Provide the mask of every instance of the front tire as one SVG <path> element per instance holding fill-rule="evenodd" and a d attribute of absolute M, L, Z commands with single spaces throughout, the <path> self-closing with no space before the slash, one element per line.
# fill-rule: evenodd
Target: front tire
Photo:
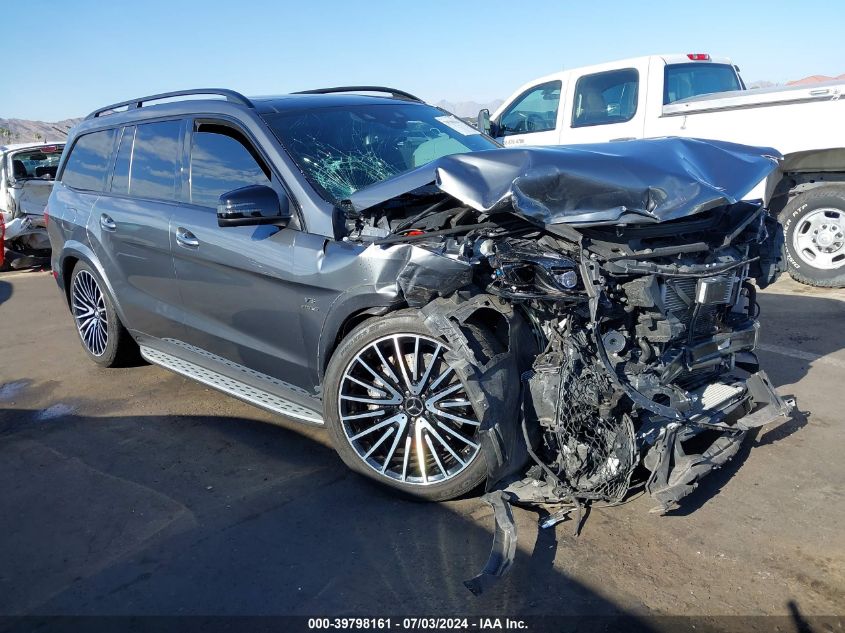
<path fill-rule="evenodd" d="M 71 311 L 81 343 L 89 358 L 100 366 L 111 367 L 123 365 L 137 356 L 137 346 L 117 315 L 114 304 L 106 290 L 106 285 L 96 270 L 85 262 L 79 261 L 74 268 L 70 279 L 69 298 Z"/>
<path fill-rule="evenodd" d="M 326 374 L 324 396 L 324 416 L 338 454 L 352 470 L 410 495 L 434 501 L 453 499 L 467 493 L 481 484 L 487 476 L 487 463 L 481 447 L 480 424 L 470 403 L 464 383 L 444 356 L 450 349 L 446 342 L 433 336 L 414 311 L 408 310 L 365 322 L 350 333 L 340 344 L 332 357 Z M 492 339 L 479 330 L 475 337 L 493 347 Z"/>
<path fill-rule="evenodd" d="M 845 187 L 823 186 L 796 195 L 786 206 L 780 215 L 784 230 L 786 258 L 790 275 L 798 282 L 819 287 L 845 287 Z"/>

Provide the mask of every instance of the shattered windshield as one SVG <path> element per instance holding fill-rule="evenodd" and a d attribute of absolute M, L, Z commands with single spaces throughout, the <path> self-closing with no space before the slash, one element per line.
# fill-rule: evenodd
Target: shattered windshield
<path fill-rule="evenodd" d="M 10 163 L 13 180 L 22 180 L 33 178 L 54 179 L 56 174 L 63 147 L 63 145 L 51 145 L 18 152 L 12 155 Z"/>
<path fill-rule="evenodd" d="M 497 144 L 460 119 L 430 106 L 410 103 L 381 103 L 358 106 L 330 107 L 266 116 L 269 125 L 308 180 L 327 200 L 337 203 L 359 190 L 448 155 L 495 148 Z"/>

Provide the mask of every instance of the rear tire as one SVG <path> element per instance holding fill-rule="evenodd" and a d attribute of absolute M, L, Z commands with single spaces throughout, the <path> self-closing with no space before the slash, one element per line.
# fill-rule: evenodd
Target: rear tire
<path fill-rule="evenodd" d="M 785 249 L 789 273 L 795 280 L 808 285 L 834 288 L 845 287 L 845 186 L 823 186 L 795 195 L 783 209 L 780 218 L 784 227 Z"/>
<path fill-rule="evenodd" d="M 324 384 L 324 416 L 338 454 L 351 469 L 378 482 L 413 496 L 433 501 L 442 501 L 462 496 L 486 481 L 487 463 L 481 443 L 479 426 L 463 382 L 442 355 L 449 349 L 447 342 L 432 335 L 414 310 L 404 310 L 360 324 L 341 342 L 330 361 Z M 496 345 L 493 336 L 478 328 L 474 336 L 492 355 Z M 357 399 L 372 400 L 363 404 Z"/>
<path fill-rule="evenodd" d="M 95 269 L 84 262 L 80 261 L 75 265 L 70 280 L 69 299 L 71 311 L 82 346 L 89 358 L 98 365 L 105 367 L 121 366 L 135 360 L 138 356 L 138 349 L 137 345 L 119 319 L 112 300 L 101 277 Z"/>

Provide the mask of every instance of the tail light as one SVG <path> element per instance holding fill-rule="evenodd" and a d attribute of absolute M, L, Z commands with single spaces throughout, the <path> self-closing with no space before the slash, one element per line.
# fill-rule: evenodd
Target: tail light
<path fill-rule="evenodd" d="M 705 53 L 688 53 L 687 56 L 690 60 L 695 61 L 710 61 L 711 59 L 710 55 Z"/>

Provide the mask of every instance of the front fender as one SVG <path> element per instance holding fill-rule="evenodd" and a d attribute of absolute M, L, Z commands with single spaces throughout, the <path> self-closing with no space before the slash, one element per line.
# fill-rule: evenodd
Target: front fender
<path fill-rule="evenodd" d="M 386 247 L 371 245 L 356 257 L 355 270 L 359 280 L 362 276 L 371 278 L 370 282 L 357 285 L 340 293 L 332 303 L 323 322 L 318 345 L 318 378 L 321 383 L 332 351 L 341 331 L 348 320 L 364 313 L 381 314 L 406 306 L 421 308 L 438 297 L 445 297 L 472 283 L 473 269 L 469 263 L 445 256 L 411 244 L 399 244 Z"/>
<path fill-rule="evenodd" d="M 340 333 L 348 321 L 362 315 L 367 314 L 374 316 L 381 315 L 404 306 L 404 302 L 399 294 L 398 288 L 395 283 L 382 286 L 363 285 L 351 288 L 343 292 L 333 301 L 323 322 L 318 343 L 318 380 L 322 383 L 326 368 Z"/>

